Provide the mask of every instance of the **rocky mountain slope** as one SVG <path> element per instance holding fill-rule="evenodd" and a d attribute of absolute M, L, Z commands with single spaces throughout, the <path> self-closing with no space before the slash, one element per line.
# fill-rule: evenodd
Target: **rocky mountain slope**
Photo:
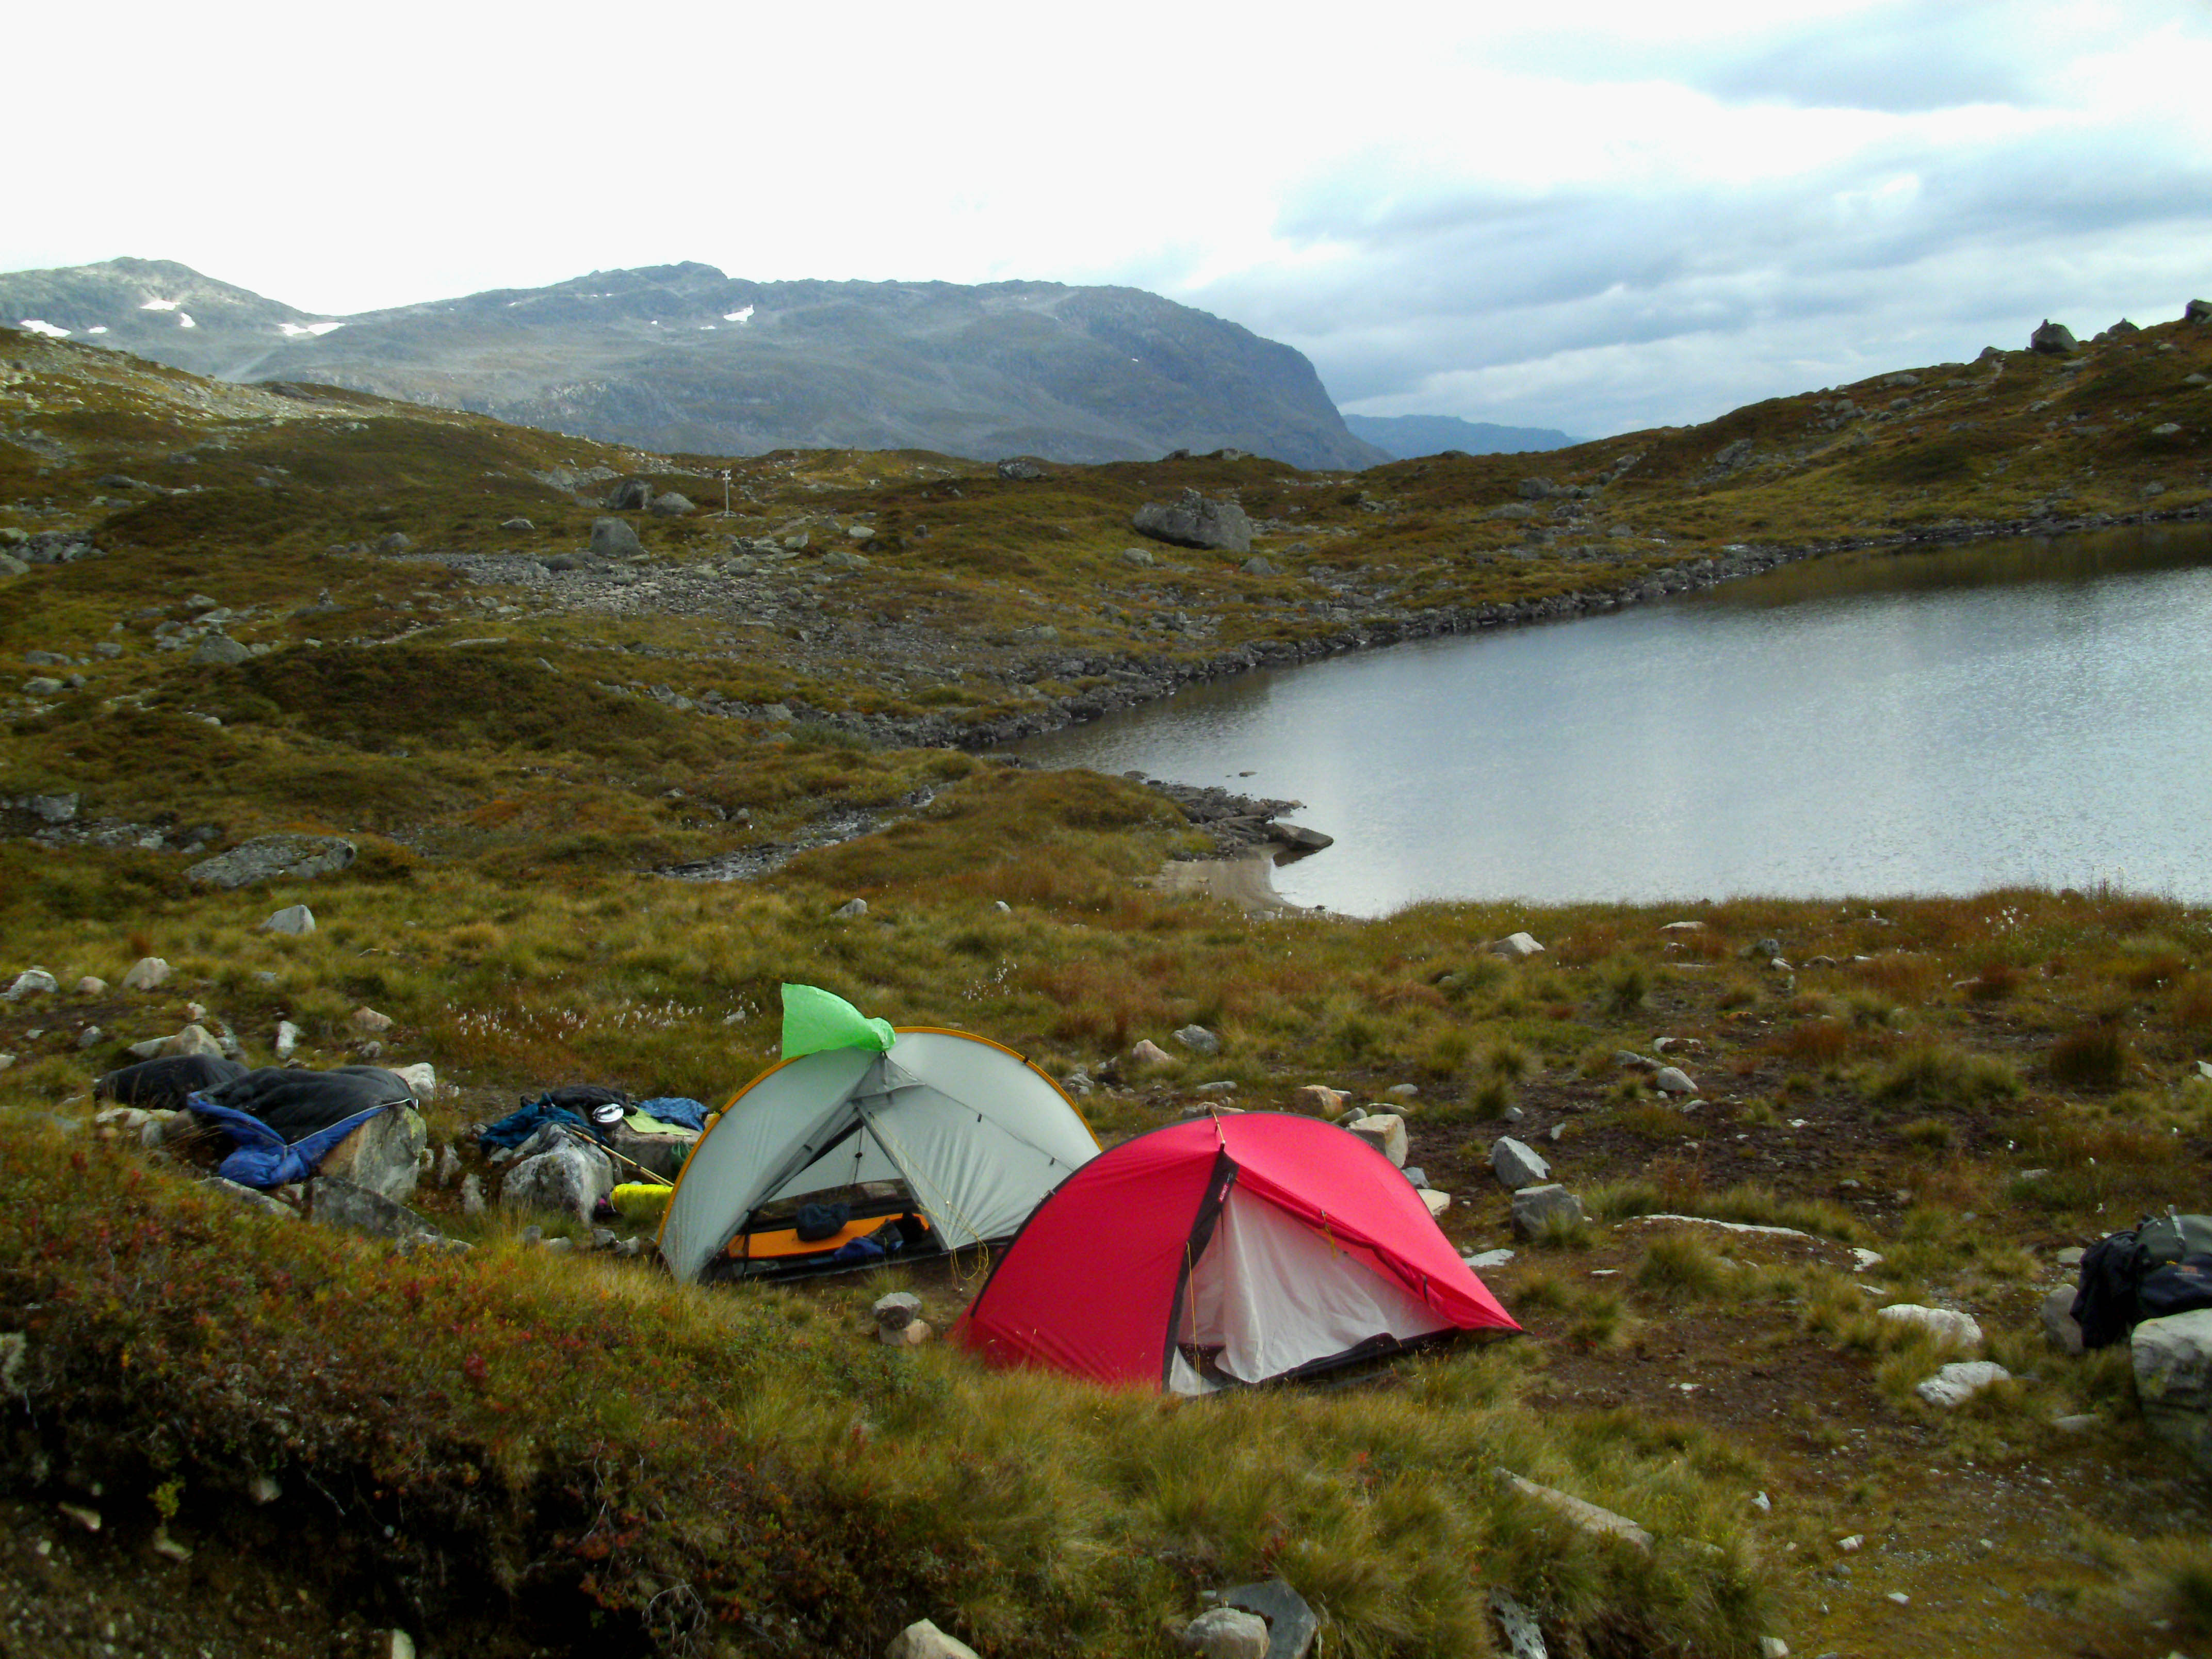
<path fill-rule="evenodd" d="M 745 282 L 697 263 L 597 273 L 542 289 L 501 290 L 339 318 L 318 318 L 166 262 L 119 259 L 87 266 L 0 276 L 0 324 L 112 347 L 222 379 L 325 383 L 615 442 L 696 453 L 751 455 L 783 448 L 924 449 L 985 460 L 1020 453 L 1076 463 L 1150 459 L 1175 449 L 1243 448 L 1309 468 L 1363 468 L 1388 456 L 1351 434 L 1303 355 L 1229 322 L 1137 289 L 1017 281 L 975 287 L 942 283 Z"/>
<path fill-rule="evenodd" d="M 1568 448 L 1583 441 L 1555 429 L 1472 422 L 1449 416 L 1376 416 L 1346 414 L 1344 417 L 1347 428 L 1356 436 L 1388 452 L 1395 459 L 1411 459 L 1455 450 L 1471 454 L 1521 453 Z"/>

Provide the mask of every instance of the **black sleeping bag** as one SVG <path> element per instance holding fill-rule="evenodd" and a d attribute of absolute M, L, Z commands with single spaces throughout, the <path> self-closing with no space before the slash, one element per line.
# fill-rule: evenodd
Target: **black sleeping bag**
<path fill-rule="evenodd" d="M 325 1072 L 264 1067 L 204 1092 L 210 1101 L 259 1119 L 290 1143 L 381 1104 L 411 1103 L 414 1097 L 405 1081 L 389 1070 L 358 1065 Z"/>
<path fill-rule="evenodd" d="M 187 1094 L 210 1090 L 246 1076 L 249 1068 L 235 1061 L 216 1056 L 192 1054 L 154 1059 L 111 1071 L 97 1079 L 94 1097 L 148 1109 L 183 1109 Z"/>

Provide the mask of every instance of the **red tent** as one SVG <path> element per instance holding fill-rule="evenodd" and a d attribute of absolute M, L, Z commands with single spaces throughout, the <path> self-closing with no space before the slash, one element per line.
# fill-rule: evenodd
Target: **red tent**
<path fill-rule="evenodd" d="M 1030 1217 L 951 1334 L 997 1365 L 1040 1364 L 1095 1380 L 1194 1394 L 1311 1370 L 1461 1330 L 1520 1328 L 1456 1254 L 1402 1172 L 1368 1143 L 1316 1118 L 1252 1112 L 1187 1121 L 1142 1134 L 1094 1158 L 1064 1181 Z"/>

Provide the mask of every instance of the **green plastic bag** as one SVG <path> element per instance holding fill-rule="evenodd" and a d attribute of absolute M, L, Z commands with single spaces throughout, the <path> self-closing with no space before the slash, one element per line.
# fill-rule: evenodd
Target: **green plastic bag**
<path fill-rule="evenodd" d="M 893 1029 L 886 1020 L 866 1018 L 850 1002 L 815 987 L 785 982 L 781 988 L 783 1011 L 781 1052 L 786 1060 L 817 1052 L 848 1048 L 887 1052 L 896 1041 Z"/>

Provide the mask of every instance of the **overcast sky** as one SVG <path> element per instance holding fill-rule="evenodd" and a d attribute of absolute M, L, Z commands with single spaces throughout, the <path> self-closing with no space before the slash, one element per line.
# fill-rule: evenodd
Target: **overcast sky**
<path fill-rule="evenodd" d="M 86 3 L 12 28 L 8 118 L 20 165 L 0 235 L 0 270 L 157 257 L 329 315 L 632 265 L 700 259 L 739 276 L 1130 283 L 1204 308 L 1305 350 L 1339 404 L 1365 414 L 1440 413 L 1592 434 L 1707 418 L 1747 401 L 2024 342 L 2045 315 L 2086 336 L 2120 317 L 2162 321 L 2212 289 L 2212 11 L 2207 0 L 1774 0 L 1670 6 L 1579 0 L 1559 23 L 1486 21 L 1488 5 L 1298 9 L 1178 3 L 767 6 L 651 0 L 587 11 L 396 0 L 373 8 Z"/>

